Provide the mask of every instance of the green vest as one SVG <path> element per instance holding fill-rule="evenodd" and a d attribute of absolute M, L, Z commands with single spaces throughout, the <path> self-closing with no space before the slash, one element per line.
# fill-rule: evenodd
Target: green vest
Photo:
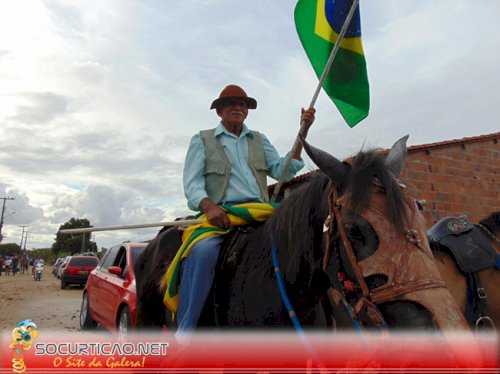
<path fill-rule="evenodd" d="M 200 131 L 200 136 L 204 144 L 206 157 L 205 166 L 205 189 L 209 198 L 216 203 L 220 203 L 225 196 L 230 177 L 231 169 L 231 163 L 227 156 L 219 139 L 215 138 L 215 129 Z M 247 136 L 248 150 L 248 158 L 249 166 L 256 180 L 260 190 L 262 201 L 267 202 L 269 201 L 267 186 L 267 169 L 264 152 L 261 139 L 262 135 L 256 131 L 251 131 L 252 136 Z"/>

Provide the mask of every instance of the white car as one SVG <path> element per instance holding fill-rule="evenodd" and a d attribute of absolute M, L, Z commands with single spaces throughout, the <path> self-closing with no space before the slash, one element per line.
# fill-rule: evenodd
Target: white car
<path fill-rule="evenodd" d="M 59 258 L 58 257 L 54 263 L 52 270 L 52 274 L 55 276 L 57 276 L 57 270 L 60 265 L 61 265 L 64 260 L 64 258 L 60 258 L 62 257 Z"/>
<path fill-rule="evenodd" d="M 72 257 L 73 256 L 66 256 L 61 264 L 57 269 L 57 273 L 56 275 L 58 279 L 60 279 L 62 274 L 63 273 L 66 266 L 69 261 Z"/>

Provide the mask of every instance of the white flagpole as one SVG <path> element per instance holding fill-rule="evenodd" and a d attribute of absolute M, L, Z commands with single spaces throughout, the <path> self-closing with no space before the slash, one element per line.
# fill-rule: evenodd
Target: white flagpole
<path fill-rule="evenodd" d="M 73 229 L 64 229 L 59 231 L 59 233 L 64 234 L 76 234 L 89 232 L 102 231 L 123 230 L 130 229 L 145 228 L 158 227 L 183 226 L 187 226 L 203 222 L 202 220 L 192 219 L 194 220 L 182 220 L 166 222 L 151 223 L 141 224 L 136 224 L 116 226 L 109 226 L 93 227 Z"/>
<path fill-rule="evenodd" d="M 326 64 L 310 104 L 308 108 L 313 108 L 318 97 L 324 82 L 330 70 L 339 48 L 342 41 L 359 2 L 359 0 L 354 0 L 348 13 L 337 40 Z M 297 149 L 300 143 L 300 135 L 303 135 L 305 123 L 301 122 L 299 131 L 297 135 L 291 151 L 287 157 L 286 161 L 272 195 L 271 202 L 275 202 L 276 199 L 279 193 L 284 180 L 284 177 L 289 167 L 293 155 Z"/>

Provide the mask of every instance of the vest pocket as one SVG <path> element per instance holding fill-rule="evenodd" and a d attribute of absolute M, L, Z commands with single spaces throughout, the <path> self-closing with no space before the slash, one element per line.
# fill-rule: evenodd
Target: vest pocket
<path fill-rule="evenodd" d="M 226 168 L 225 166 L 217 165 L 206 165 L 204 175 L 205 176 L 212 174 L 223 175 L 226 173 Z"/>
<path fill-rule="evenodd" d="M 205 189 L 209 198 L 217 204 L 221 202 L 227 189 L 227 185 L 229 180 L 229 169 L 223 165 L 212 164 L 206 165 L 204 174 L 205 180 Z"/>

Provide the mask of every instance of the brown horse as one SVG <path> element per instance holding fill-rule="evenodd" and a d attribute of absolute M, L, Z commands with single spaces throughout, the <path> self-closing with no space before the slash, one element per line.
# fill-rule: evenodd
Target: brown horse
<path fill-rule="evenodd" d="M 449 290 L 455 300 L 464 313 L 470 325 L 479 330 L 485 330 L 500 329 L 500 293 L 498 289 L 500 282 L 499 260 L 500 256 L 500 241 L 498 237 L 500 230 L 500 212 L 494 212 L 476 224 L 472 224 L 463 217 L 450 217 L 442 219 L 428 231 L 429 241 L 435 257 L 435 263 L 444 279 Z"/>

